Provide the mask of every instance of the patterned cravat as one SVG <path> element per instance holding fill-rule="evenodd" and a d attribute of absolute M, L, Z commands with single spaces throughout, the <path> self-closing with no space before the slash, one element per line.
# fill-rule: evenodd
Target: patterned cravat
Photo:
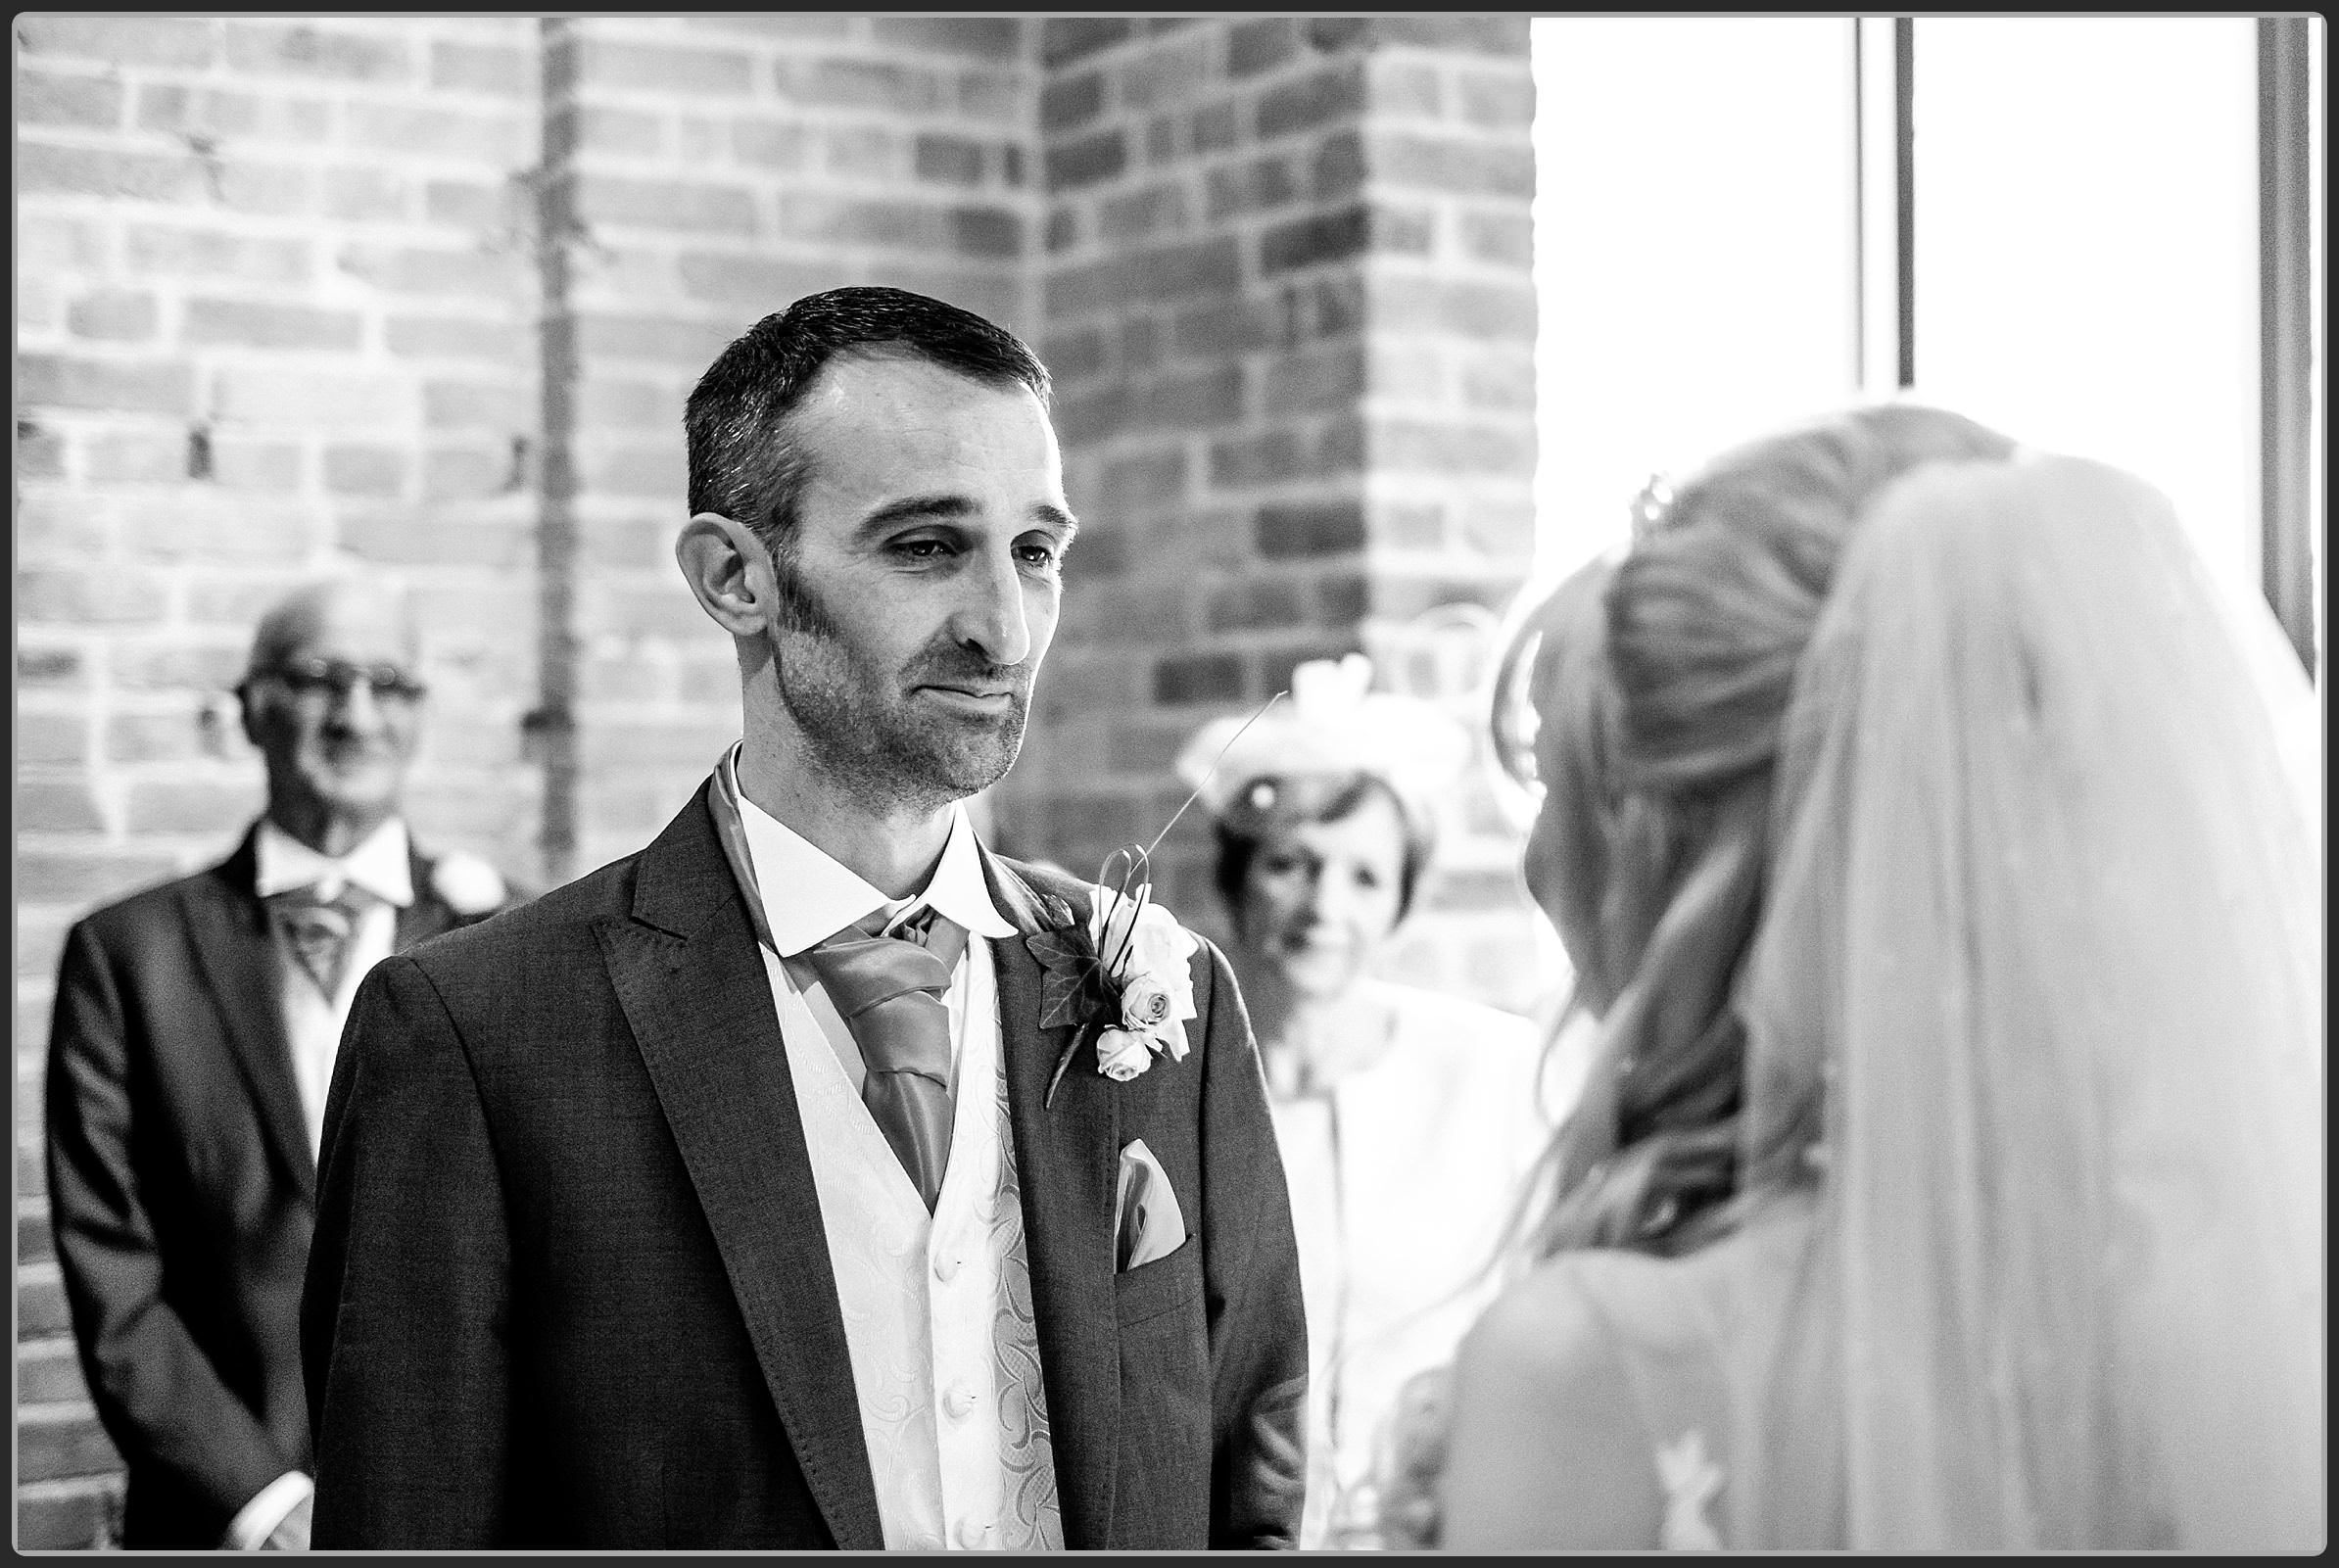
<path fill-rule="evenodd" d="M 848 927 L 808 951 L 807 957 L 861 1052 L 864 1064 L 863 1100 L 931 1212 L 935 1207 L 948 1157 L 951 1133 L 948 1087 L 952 1056 L 950 1022 L 945 997 L 968 935 L 963 927 L 929 908 L 891 936 L 868 934 L 865 925 Z"/>
<path fill-rule="evenodd" d="M 320 899 L 317 885 L 278 892 L 266 900 L 272 924 L 282 932 L 296 961 L 329 1003 L 336 998 L 348 965 L 358 919 L 379 899 L 368 891 L 350 882 L 332 899 Z"/>

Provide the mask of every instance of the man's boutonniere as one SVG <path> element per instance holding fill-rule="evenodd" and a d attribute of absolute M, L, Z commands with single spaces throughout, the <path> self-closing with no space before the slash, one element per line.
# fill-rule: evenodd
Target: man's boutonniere
<path fill-rule="evenodd" d="M 1197 786 L 1147 848 L 1130 846 L 1109 855 L 1091 893 L 1086 923 L 1070 923 L 1026 937 L 1026 946 L 1044 968 L 1040 1027 L 1078 1026 L 1056 1068 L 1045 1100 L 1050 1101 L 1081 1040 L 1093 1038 L 1099 1073 L 1122 1083 L 1148 1069 L 1157 1055 L 1182 1062 L 1190 1049 L 1183 1025 L 1197 1016 L 1189 960 L 1201 943 L 1151 898 L 1150 854 L 1201 791 Z M 1245 729 L 1285 693 L 1277 692 L 1244 725 Z"/>

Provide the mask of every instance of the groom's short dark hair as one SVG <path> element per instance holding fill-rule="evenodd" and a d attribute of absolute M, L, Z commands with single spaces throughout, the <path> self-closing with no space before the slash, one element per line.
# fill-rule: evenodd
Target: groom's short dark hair
<path fill-rule="evenodd" d="M 854 286 L 810 295 L 764 318 L 728 346 L 698 381 L 685 407 L 690 513 L 715 512 L 748 526 L 780 559 L 792 529 L 808 461 L 785 428 L 786 418 L 830 360 L 842 353 L 873 349 L 911 354 L 988 385 L 1027 387 L 1046 405 L 1052 393 L 1046 368 L 1019 338 L 979 315 L 935 299 L 886 286 Z"/>

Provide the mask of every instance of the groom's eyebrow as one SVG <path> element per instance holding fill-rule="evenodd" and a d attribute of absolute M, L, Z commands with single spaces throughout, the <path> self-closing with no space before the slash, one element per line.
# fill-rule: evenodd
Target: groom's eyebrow
<path fill-rule="evenodd" d="M 917 522 L 942 522 L 962 520 L 978 512 L 976 503 L 964 496 L 943 494 L 904 498 L 884 504 L 869 514 L 855 530 L 856 538 L 866 540 L 891 528 Z M 1078 523 L 1071 513 L 1051 503 L 1041 502 L 1030 509 L 1033 522 L 1056 529 L 1067 544 L 1078 530 Z"/>

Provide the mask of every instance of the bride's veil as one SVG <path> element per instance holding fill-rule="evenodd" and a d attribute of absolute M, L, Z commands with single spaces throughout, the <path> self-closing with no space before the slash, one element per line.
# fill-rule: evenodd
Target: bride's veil
<path fill-rule="evenodd" d="M 1819 1228 L 1797 1298 L 1758 1369 L 1732 1499 L 1748 1545 L 1833 1539 L 1857 1548 L 2320 1547 L 2325 1534 L 2321 833 L 2301 770 L 2314 700 L 2295 658 L 2270 657 L 2263 607 L 2225 605 L 2161 496 L 2127 474 L 2076 459 L 2025 455 L 2010 463 L 1932 465 L 1899 481 L 1852 537 L 1800 673 L 1782 740 L 1767 917 L 1741 994 L 1749 1028 L 1745 1157 L 1750 1185 L 1821 1170 Z"/>

